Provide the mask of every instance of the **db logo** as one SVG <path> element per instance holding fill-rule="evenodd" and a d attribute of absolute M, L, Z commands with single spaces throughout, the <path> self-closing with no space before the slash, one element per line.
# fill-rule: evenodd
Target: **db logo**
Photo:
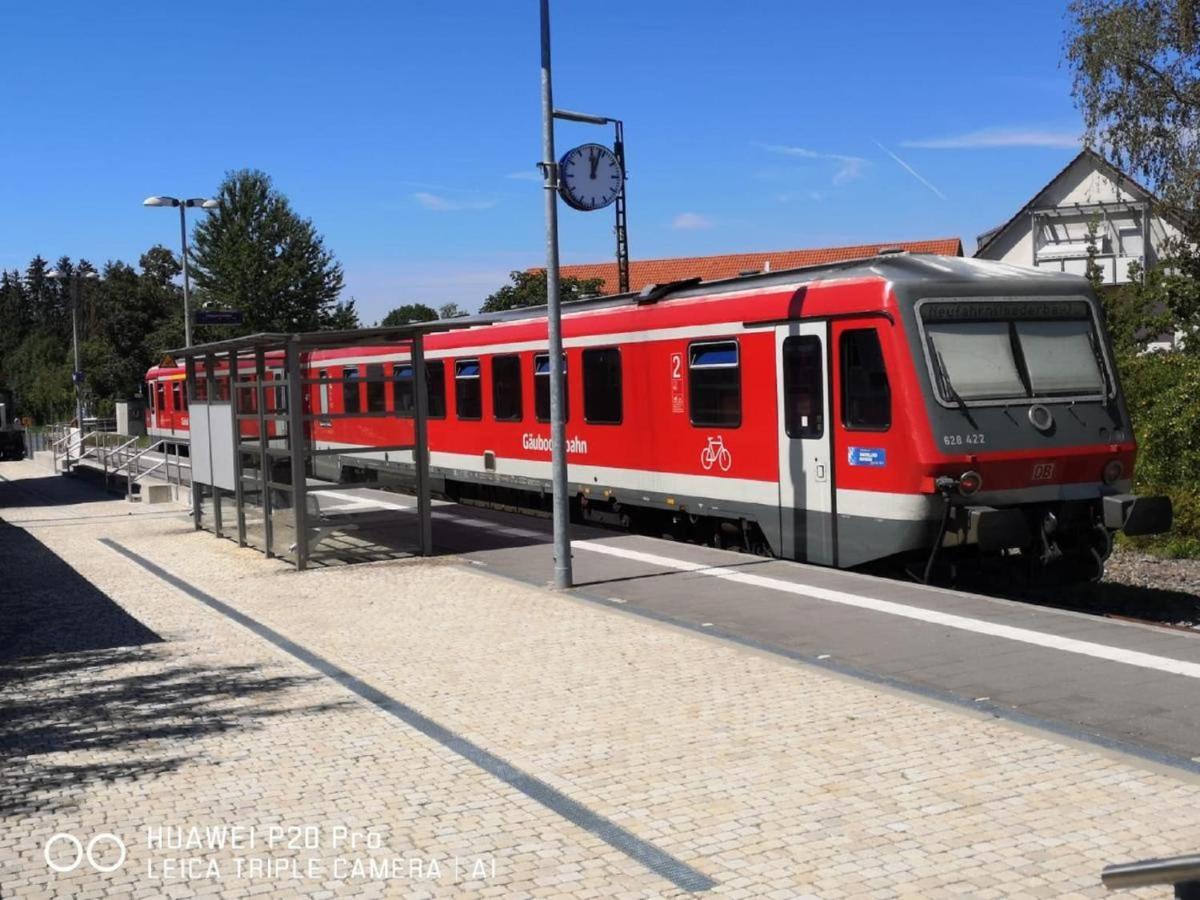
<path fill-rule="evenodd" d="M 58 833 L 49 838 L 44 847 L 44 857 L 47 864 L 54 872 L 65 873 L 73 871 L 80 866 L 85 858 L 95 871 L 105 873 L 113 872 L 125 862 L 127 850 L 124 842 L 113 833 L 99 833 L 92 837 L 84 848 L 79 839 L 68 833 Z M 119 854 L 115 863 L 105 865 L 98 861 L 95 854 L 96 846 L 103 841 L 111 842 L 118 849 Z M 74 847 L 74 860 L 68 864 L 56 863 L 51 856 L 51 848 L 58 842 L 64 842 Z"/>

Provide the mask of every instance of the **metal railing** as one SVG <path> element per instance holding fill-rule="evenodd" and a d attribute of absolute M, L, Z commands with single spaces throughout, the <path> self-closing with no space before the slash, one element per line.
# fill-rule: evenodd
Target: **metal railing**
<path fill-rule="evenodd" d="M 160 438 L 141 446 L 148 439 L 144 436 L 129 436 L 110 431 L 92 431 L 81 434 L 79 429 L 66 425 L 53 425 L 44 430 L 44 446 L 51 451 L 52 469 L 65 472 L 86 459 L 93 459 L 102 471 L 106 488 L 111 486 L 112 477 L 125 476 L 127 495 L 132 497 L 135 485 L 155 473 L 174 488 L 174 494 L 177 499 L 185 479 L 184 470 L 189 471 L 185 481 L 190 484 L 191 461 L 181 454 L 179 445 Z"/>
<path fill-rule="evenodd" d="M 102 462 L 106 486 L 109 482 L 109 476 L 125 473 L 127 495 L 132 496 L 134 485 L 139 483 L 145 478 L 161 470 L 165 481 L 174 486 L 177 499 L 183 483 L 183 469 L 187 468 L 189 472 L 188 481 L 190 485 L 190 460 L 182 458 L 177 445 L 162 438 L 140 449 L 136 446 L 142 439 L 135 437 L 105 451 Z M 175 471 L 172 478 L 172 462 Z"/>
<path fill-rule="evenodd" d="M 1176 900 L 1200 900 L 1200 853 L 1170 858 L 1145 860 L 1111 865 L 1104 868 L 1101 875 L 1102 884 L 1109 889 L 1125 889 L 1161 885 L 1173 885 Z"/>

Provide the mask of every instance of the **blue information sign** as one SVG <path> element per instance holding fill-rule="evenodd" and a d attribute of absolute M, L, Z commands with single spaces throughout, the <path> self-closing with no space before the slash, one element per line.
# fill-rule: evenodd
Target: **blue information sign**
<path fill-rule="evenodd" d="M 886 448 L 848 447 L 848 461 L 851 466 L 882 467 L 886 465 Z"/>

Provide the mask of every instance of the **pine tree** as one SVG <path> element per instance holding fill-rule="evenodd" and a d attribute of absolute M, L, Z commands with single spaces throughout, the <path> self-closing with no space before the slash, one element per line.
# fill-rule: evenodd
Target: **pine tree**
<path fill-rule="evenodd" d="M 347 321 L 347 307 L 337 302 L 343 287 L 343 270 L 310 221 L 295 214 L 287 198 L 276 190 L 267 174 L 252 169 L 229 172 L 216 195 L 218 205 L 209 216 L 200 220 L 193 231 L 191 256 L 198 301 L 244 312 L 246 333 L 265 331 L 294 332 L 341 326 Z"/>

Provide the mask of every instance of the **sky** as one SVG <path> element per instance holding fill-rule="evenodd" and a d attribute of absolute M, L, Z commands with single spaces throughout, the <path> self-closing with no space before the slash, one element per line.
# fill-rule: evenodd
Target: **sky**
<path fill-rule="evenodd" d="M 541 154 L 538 0 L 390 0 L 168 3 L 131 0 L 115 3 L 0 1 L 5 39 L 0 71 L 0 268 L 24 267 L 33 255 L 132 262 L 156 242 L 179 250 L 176 211 L 141 207 L 147 195 L 203 196 L 214 191 L 227 171 L 248 167 L 266 171 L 299 214 L 312 220 L 345 268 L 346 289 L 368 325 L 402 302 L 456 303 L 471 311 L 514 270 L 545 263 L 544 207 L 536 164 Z M 1012 0 L 1000 7 L 939 0 L 837 3 L 790 0 L 552 0 L 555 105 L 624 119 L 627 145 L 629 244 L 634 259 L 960 236 L 970 254 L 977 234 L 1010 217 L 1078 151 L 1082 126 L 1062 59 L 1065 1 Z M 579 213 L 559 204 L 562 261 L 608 261 L 615 253 L 612 210 Z M 557 154 L 581 142 L 611 140 L 611 128 L 559 122 Z"/>

